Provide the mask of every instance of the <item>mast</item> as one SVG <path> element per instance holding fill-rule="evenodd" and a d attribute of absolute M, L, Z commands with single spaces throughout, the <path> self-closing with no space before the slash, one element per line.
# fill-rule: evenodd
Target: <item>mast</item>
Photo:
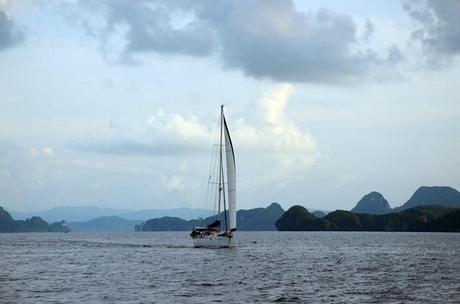
<path fill-rule="evenodd" d="M 224 122 L 223 105 L 221 105 L 220 131 L 220 146 L 219 144 L 220 149 L 219 154 L 219 201 L 218 199 L 219 208 L 220 210 L 221 195 L 223 200 L 224 213 L 225 231 L 228 231 L 227 218 L 226 202 L 225 198 L 224 177 L 223 156 L 222 158 L 223 152 L 223 130 Z"/>

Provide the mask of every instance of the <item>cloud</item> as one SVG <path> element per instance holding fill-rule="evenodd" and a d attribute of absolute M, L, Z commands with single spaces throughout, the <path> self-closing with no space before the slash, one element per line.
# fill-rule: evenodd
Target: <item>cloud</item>
<path fill-rule="evenodd" d="M 315 13 L 304 13 L 297 11 L 293 3 L 289 1 L 242 1 L 227 3 L 225 9 L 214 6 L 206 6 L 199 12 L 199 16 L 209 21 L 218 31 L 221 45 L 221 55 L 225 68 L 239 68 L 247 75 L 259 78 L 269 78 L 281 81 L 310 82 L 332 82 L 341 81 L 357 75 L 365 74 L 371 66 L 380 64 L 383 59 L 373 50 L 360 48 L 357 35 L 357 27 L 353 19 L 347 15 L 338 14 L 330 10 L 322 9 Z"/>
<path fill-rule="evenodd" d="M 274 158 L 275 162 L 274 173 L 279 176 L 292 175 L 296 172 L 301 172 L 307 169 L 313 165 L 317 157 L 318 149 L 316 142 L 313 137 L 309 132 L 298 127 L 292 119 L 286 114 L 286 110 L 289 100 L 295 93 L 295 88 L 289 84 L 283 84 L 269 89 L 260 100 L 260 107 L 263 119 L 263 123 L 259 127 L 251 126 L 237 126 L 236 131 L 236 141 L 240 136 L 243 144 L 250 146 L 252 151 L 259 149 L 259 156 L 265 153 Z M 245 142 L 245 138 L 249 138 L 251 142 Z"/>
<path fill-rule="evenodd" d="M 371 21 L 369 18 L 365 20 L 366 21 L 364 29 L 364 33 L 363 38 L 366 40 L 368 40 L 372 34 L 373 34 L 375 30 L 375 26 Z"/>
<path fill-rule="evenodd" d="M 191 188 L 191 186 L 189 182 L 185 180 L 186 179 L 182 176 L 174 176 L 170 177 L 166 176 L 163 176 L 162 181 L 166 188 L 166 189 L 171 190 L 181 191 L 186 190 Z"/>
<path fill-rule="evenodd" d="M 14 153 L 15 151 L 19 149 L 19 148 L 17 145 L 10 141 L 0 140 L 0 156 L 5 155 L 9 155 L 10 153 Z"/>
<path fill-rule="evenodd" d="M 407 11 L 410 17 L 417 23 L 418 27 L 412 34 L 414 40 L 420 42 L 427 53 L 434 55 L 454 56 L 460 54 L 460 28 L 459 24 L 460 16 L 460 2 L 456 0 L 445 0 L 441 1 L 431 0 L 419 1 L 408 1 L 403 4 L 403 8 Z"/>
<path fill-rule="evenodd" d="M 47 156 L 51 156 L 50 157 L 55 155 L 55 153 L 53 149 L 49 147 L 44 147 L 41 149 L 43 154 Z"/>
<path fill-rule="evenodd" d="M 312 166 L 317 158 L 318 148 L 313 136 L 307 131 L 296 125 L 286 112 L 289 101 L 295 93 L 295 89 L 290 83 L 269 88 L 262 96 L 258 108 L 261 120 L 250 124 L 242 117 L 227 117 L 238 159 L 254 168 L 266 168 L 269 163 L 272 170 L 263 175 L 264 179 L 291 177 L 297 172 L 302 172 Z M 120 156 L 172 157 L 181 157 L 196 162 L 197 157 L 203 158 L 209 156 L 211 143 L 216 141 L 218 132 L 216 125 L 212 126 L 195 117 L 188 117 L 175 113 L 166 113 L 160 110 L 147 115 L 141 130 L 131 130 L 115 123 L 114 134 L 72 143 L 68 146 L 75 151 Z"/>
<path fill-rule="evenodd" d="M 178 114 L 166 114 L 160 110 L 155 113 L 150 113 L 147 119 L 146 124 L 149 129 L 149 131 L 157 133 L 157 136 L 160 136 L 166 132 L 168 133 L 172 132 L 179 136 L 183 140 L 187 140 L 200 141 L 208 139 L 211 135 L 209 128 L 198 121 L 196 117 L 192 117 L 187 119 L 182 116 Z"/>
<path fill-rule="evenodd" d="M 29 150 L 29 155 L 33 158 L 40 156 L 52 157 L 55 156 L 55 153 L 53 149 L 49 147 L 40 147 L 42 148 L 34 147 L 30 147 Z"/>
<path fill-rule="evenodd" d="M 4 195 L 5 201 L 21 201 L 28 196 L 29 191 L 41 191 L 47 183 L 55 177 L 50 173 L 57 164 L 57 159 L 51 156 L 55 155 L 54 150 L 49 147 L 42 147 L 26 146 L 11 142 L 0 141 L 0 192 Z M 38 196 L 36 192 L 34 198 Z"/>
<path fill-rule="evenodd" d="M 373 30 L 370 20 L 366 25 L 366 38 L 358 37 L 357 26 L 352 17 L 325 9 L 307 13 L 298 11 L 292 1 L 260 0 L 218 1 L 138 1 L 118 0 L 116 1 L 84 1 L 82 5 L 92 12 L 99 12 L 103 26 L 89 17 L 83 22 L 90 32 L 101 39 L 105 52 L 121 47 L 119 57 L 127 62 L 136 62 L 139 55 L 150 53 L 173 55 L 185 55 L 198 57 L 213 56 L 219 58 L 224 68 L 242 70 L 246 75 L 257 78 L 268 78 L 280 81 L 301 82 L 339 82 L 363 76 L 372 68 L 394 63 L 387 60 L 388 49 L 382 54 L 359 43 L 361 39 L 366 40 Z"/>
<path fill-rule="evenodd" d="M 21 29 L 15 24 L 13 20 L 9 18 L 5 11 L 1 9 L 0 5 L 0 50 L 13 46 L 23 41 L 24 35 Z"/>
<path fill-rule="evenodd" d="M 168 9 L 172 6 L 179 8 L 173 2 L 151 1 L 129 1 L 125 0 L 103 1 L 82 1 L 81 5 L 92 13 L 99 12 L 105 24 L 101 27 L 95 25 L 94 19 L 90 16 L 82 22 L 88 33 L 101 39 L 103 43 L 103 50 L 106 54 L 114 51 L 112 41 L 119 48 L 118 44 L 122 44 L 121 59 L 127 62 L 134 62 L 133 56 L 150 52 L 155 52 L 161 54 L 178 54 L 196 56 L 206 56 L 212 51 L 214 46 L 213 31 L 199 20 L 188 20 L 179 26 L 178 19 L 187 20 L 186 14 L 181 14 L 182 10 L 174 10 L 175 14 Z M 119 38 L 120 34 L 124 38 L 121 42 Z"/>
<path fill-rule="evenodd" d="M 106 154 L 110 155 L 141 156 L 183 156 L 195 154 L 197 151 L 201 150 L 198 145 L 184 144 L 171 142 L 165 143 L 161 143 L 145 141 L 145 142 L 131 140 L 117 139 L 110 139 L 106 140 L 99 140 L 70 143 L 68 148 L 82 152 Z"/>
<path fill-rule="evenodd" d="M 88 139 L 71 143 L 69 147 L 74 150 L 82 152 L 97 153 L 112 155 L 163 156 L 177 157 L 195 155 L 207 151 L 206 143 L 209 143 L 212 137 L 211 132 L 206 125 L 201 124 L 193 117 L 187 119 L 178 114 L 168 114 L 160 110 L 156 112 L 148 114 L 140 130 L 129 130 L 129 128 L 112 122 L 111 127 L 114 134 L 100 138 Z"/>

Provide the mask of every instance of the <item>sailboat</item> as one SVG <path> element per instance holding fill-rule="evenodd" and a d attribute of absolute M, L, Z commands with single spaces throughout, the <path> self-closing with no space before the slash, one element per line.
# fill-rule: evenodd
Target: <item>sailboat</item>
<path fill-rule="evenodd" d="M 216 200 L 218 212 L 213 222 L 209 224 L 194 228 L 190 235 L 193 241 L 194 247 L 233 247 L 235 244 L 236 218 L 236 167 L 234 150 L 230 134 L 225 117 L 222 104 L 220 114 L 220 126 L 217 162 L 217 181 L 209 183 L 217 188 L 217 196 Z M 228 205 L 228 213 L 227 210 L 227 203 Z"/>

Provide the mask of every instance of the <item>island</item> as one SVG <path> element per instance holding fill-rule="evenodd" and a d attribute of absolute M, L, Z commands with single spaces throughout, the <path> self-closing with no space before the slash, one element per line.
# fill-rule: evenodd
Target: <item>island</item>
<path fill-rule="evenodd" d="M 380 215 L 360 213 L 355 213 L 343 210 L 337 210 L 328 214 L 322 218 L 317 218 L 305 208 L 301 206 L 293 206 L 282 215 L 276 222 L 276 228 L 280 231 L 400 231 L 423 232 L 460 232 L 460 209 L 441 206 L 420 206 L 398 212 Z"/>
<path fill-rule="evenodd" d="M 275 222 L 283 215 L 284 211 L 278 203 L 273 203 L 265 208 L 257 208 L 246 210 L 238 210 L 237 215 L 238 231 L 271 231 L 276 230 Z M 134 227 L 136 231 L 190 231 L 195 227 L 209 224 L 215 220 L 217 216 L 211 216 L 203 219 L 186 220 L 176 217 L 164 217 L 151 219 Z"/>
<path fill-rule="evenodd" d="M 68 226 L 66 221 L 61 221 L 50 224 L 41 218 L 36 216 L 31 217 L 30 219 L 22 220 L 14 220 L 10 214 L 4 208 L 0 207 L 0 233 L 17 232 L 70 232 L 70 228 Z"/>

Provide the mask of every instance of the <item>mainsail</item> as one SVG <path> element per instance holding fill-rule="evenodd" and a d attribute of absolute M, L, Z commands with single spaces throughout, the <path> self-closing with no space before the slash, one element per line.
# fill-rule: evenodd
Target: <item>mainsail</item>
<path fill-rule="evenodd" d="M 236 166 L 233 146 L 225 118 L 222 112 L 222 117 L 224 125 L 225 147 L 226 164 L 227 174 L 227 185 L 229 208 L 229 230 L 236 230 Z"/>

